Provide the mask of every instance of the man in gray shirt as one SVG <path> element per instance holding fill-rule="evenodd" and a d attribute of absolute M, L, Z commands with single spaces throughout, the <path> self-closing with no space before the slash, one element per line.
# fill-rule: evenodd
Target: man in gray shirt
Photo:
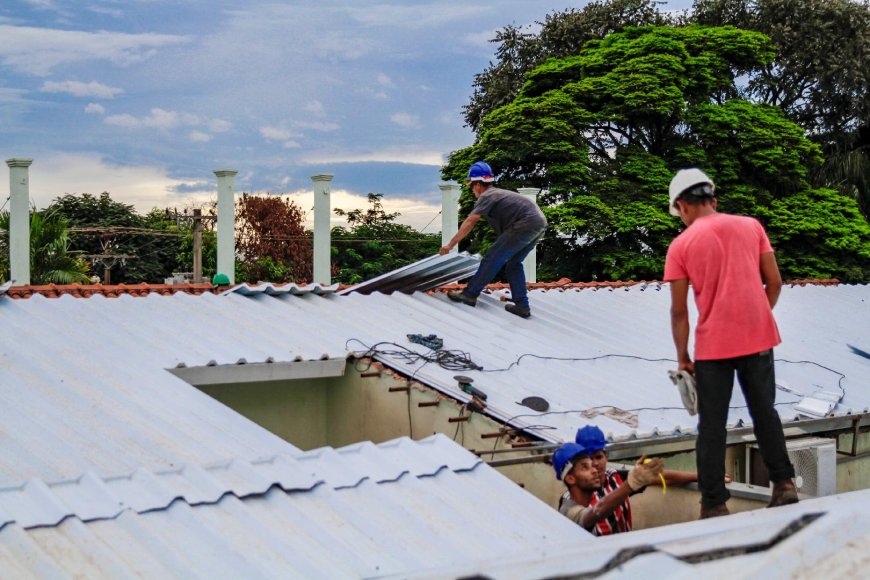
<path fill-rule="evenodd" d="M 525 318 L 530 316 L 525 274 L 522 261 L 543 237 L 547 224 L 546 218 L 535 202 L 517 193 L 495 187 L 493 172 L 487 163 L 478 160 L 470 169 L 467 180 L 470 184 L 477 201 L 471 213 L 463 222 L 455 236 L 438 252 L 442 255 L 447 254 L 471 232 L 480 218 L 484 216 L 499 237 L 487 252 L 476 273 L 462 292 L 449 292 L 448 296 L 451 300 L 474 306 L 479 295 L 487 284 L 491 282 L 503 267 L 510 287 L 513 304 L 505 305 L 507 311 Z"/>

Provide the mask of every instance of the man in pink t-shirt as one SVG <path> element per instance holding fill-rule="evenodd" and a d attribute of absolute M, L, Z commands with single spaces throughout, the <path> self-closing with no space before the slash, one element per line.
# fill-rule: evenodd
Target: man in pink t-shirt
<path fill-rule="evenodd" d="M 774 488 L 769 507 L 798 502 L 793 480 L 795 471 L 788 457 L 780 418 L 774 407 L 776 389 L 772 348 L 782 342 L 772 312 L 780 293 L 782 282 L 772 247 L 761 224 L 753 218 L 718 213 L 714 183 L 700 169 L 685 169 L 677 172 L 670 185 L 670 212 L 681 219 L 687 227 L 671 244 L 667 254 L 664 277 L 671 287 L 671 321 L 679 368 L 694 374 L 697 387 L 699 416 L 696 454 L 702 518 L 729 514 L 726 501 L 731 497 L 725 485 L 726 426 L 735 371 L 753 420 L 753 429 Z M 689 325 L 687 298 L 690 284 L 699 314 L 695 334 L 694 363 L 688 351 Z"/>

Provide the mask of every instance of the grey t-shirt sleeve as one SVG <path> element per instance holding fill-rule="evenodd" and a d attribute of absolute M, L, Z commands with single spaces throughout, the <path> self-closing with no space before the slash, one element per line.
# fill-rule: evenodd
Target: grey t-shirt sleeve
<path fill-rule="evenodd" d="M 571 498 L 567 498 L 562 501 L 559 510 L 560 513 L 579 525 L 582 525 L 582 519 L 584 514 L 590 507 L 585 507 L 578 504 Z"/>

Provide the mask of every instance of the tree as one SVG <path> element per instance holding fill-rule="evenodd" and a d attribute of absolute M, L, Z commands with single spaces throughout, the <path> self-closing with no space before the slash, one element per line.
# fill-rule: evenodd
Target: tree
<path fill-rule="evenodd" d="M 787 117 L 806 129 L 809 134 L 826 142 L 835 142 L 852 135 L 859 127 L 868 123 L 870 108 L 870 4 L 851 0 L 696 0 L 694 8 L 693 20 L 699 24 L 716 26 L 727 25 L 761 32 L 770 38 L 777 55 L 748 80 L 746 87 L 747 98 L 780 107 L 786 112 Z"/>
<path fill-rule="evenodd" d="M 96 196 L 86 193 L 80 195 L 66 194 L 55 199 L 48 208 L 64 216 L 75 231 L 70 234 L 70 246 L 86 256 L 92 256 L 95 271 L 101 276 L 106 265 L 111 269 L 111 283 L 133 283 L 161 281 L 170 274 L 175 262 L 166 262 L 166 251 L 164 247 L 168 242 L 143 231 L 147 224 L 131 205 L 112 200 L 108 191 Z M 95 256 L 117 256 L 114 258 L 99 258 Z"/>
<path fill-rule="evenodd" d="M 541 251 L 541 277 L 569 276 L 576 280 L 660 278 L 666 249 L 680 225 L 667 212 L 668 181 L 676 168 L 701 163 L 717 182 L 723 211 L 755 215 L 766 224 L 779 252 L 785 277 L 840 277 L 846 280 L 867 280 L 870 254 L 870 230 L 857 212 L 855 201 L 830 190 L 809 188 L 807 167 L 820 161 L 820 149 L 778 108 L 743 100 L 735 79 L 747 77 L 770 62 L 775 52 L 765 35 L 731 27 L 635 27 L 600 40 L 592 40 L 575 56 L 550 60 L 527 74 L 522 91 L 511 103 L 484 116 L 475 145 L 452 154 L 443 172 L 445 179 L 461 179 L 471 159 L 487 159 L 499 173 L 500 183 L 508 187 L 523 185 L 543 188 L 542 198 L 551 227 Z M 788 211 L 795 220 L 785 223 L 778 212 Z M 838 219 L 825 221 L 833 209 Z"/>
<path fill-rule="evenodd" d="M 338 208 L 334 210 L 337 215 L 345 217 L 349 226 L 332 228 L 332 257 L 333 269 L 339 282 L 346 284 L 356 284 L 401 267 L 437 253 L 440 246 L 440 236 L 435 234 L 424 234 L 406 225 L 394 223 L 400 213 L 387 213 L 382 206 L 383 193 L 369 193 L 367 200 L 370 206 L 364 211 L 360 209 L 345 211 Z"/>
<path fill-rule="evenodd" d="M 546 15 L 544 21 L 536 23 L 541 27 L 538 35 L 528 31 L 532 27 L 519 27 L 511 24 L 496 32 L 496 37 L 489 41 L 497 44 L 496 61 L 490 63 L 485 71 L 476 75 L 473 84 L 474 91 L 469 104 L 464 107 L 465 123 L 476 132 L 487 114 L 502 106 L 509 104 L 519 93 L 529 72 L 549 58 L 563 58 L 577 53 L 588 40 L 601 39 L 611 33 L 619 32 L 630 26 L 662 25 L 668 22 L 668 16 L 661 13 L 658 8 L 659 3 L 653 0 L 606 0 L 591 2 L 579 10 L 571 9 Z"/>
<path fill-rule="evenodd" d="M 192 272 L 193 264 L 194 235 L 192 223 L 185 219 L 179 220 L 175 209 L 159 209 L 155 208 L 143 217 L 143 227 L 147 229 L 149 238 L 145 240 L 145 245 L 136 249 L 147 263 L 160 265 L 160 269 L 156 269 L 153 275 L 155 281 L 161 281 L 177 272 Z M 216 272 L 216 237 L 213 220 L 203 221 L 201 257 L 203 277 L 207 282 Z M 186 217 L 187 213 L 181 215 Z"/>
<path fill-rule="evenodd" d="M 59 213 L 48 210 L 41 212 L 33 210 L 30 215 L 30 272 L 32 284 L 58 284 L 89 283 L 88 263 L 69 249 L 69 237 L 66 219 Z M 0 279 L 5 280 L 9 278 L 8 247 L 10 215 L 9 211 L 0 213 L 0 252 Z"/>
<path fill-rule="evenodd" d="M 304 228 L 304 213 L 299 206 L 291 201 L 272 195 L 257 196 L 244 193 L 236 206 L 236 249 L 238 257 L 236 280 L 252 283 L 260 281 L 283 282 L 300 282 L 312 279 L 312 249 L 311 238 Z"/>
<path fill-rule="evenodd" d="M 764 33 L 770 37 L 777 54 L 771 62 L 747 80 L 745 91 L 747 98 L 781 107 L 789 118 L 805 129 L 810 138 L 822 146 L 824 163 L 813 169 L 811 180 L 815 187 L 832 187 L 857 199 L 865 217 L 870 219 L 870 96 L 870 3 L 851 0 L 696 0 L 692 19 L 706 25 L 731 25 Z"/>

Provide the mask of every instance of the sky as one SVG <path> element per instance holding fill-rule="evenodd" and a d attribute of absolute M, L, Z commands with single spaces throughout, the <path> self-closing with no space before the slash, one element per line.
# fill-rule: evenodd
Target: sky
<path fill-rule="evenodd" d="M 152 208 L 191 207 L 216 198 L 215 169 L 236 169 L 235 191 L 289 195 L 307 214 L 310 223 L 313 200 L 311 174 L 332 173 L 332 208 L 364 208 L 368 192 L 384 193 L 384 208 L 403 214 L 396 220 L 431 233 L 440 231 L 440 167 L 450 152 L 473 144 L 473 133 L 463 124 L 462 109 L 473 92 L 473 79 L 494 57 L 493 36 L 504 25 L 529 26 L 533 32 L 548 13 L 582 7 L 587 1 L 529 0 L 415 0 L 371 2 L 363 0 L 272 0 L 3 0 L 0 4 L 0 154 L 4 158 L 30 158 L 30 200 L 41 210 L 59 195 L 109 192 L 113 200 L 130 204 L 143 214 Z M 0 207 L 8 197 L 8 178 L 0 180 Z M 670 0 L 665 8 L 689 8 L 689 0 Z"/>

